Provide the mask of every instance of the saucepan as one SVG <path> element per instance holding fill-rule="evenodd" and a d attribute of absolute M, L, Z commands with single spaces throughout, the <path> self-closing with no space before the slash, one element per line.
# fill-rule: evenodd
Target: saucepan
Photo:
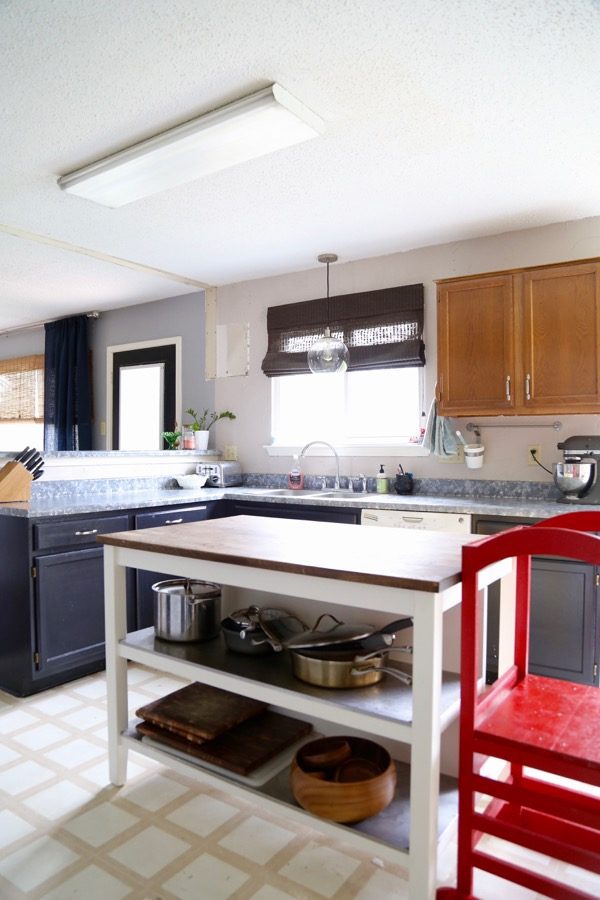
<path fill-rule="evenodd" d="M 363 654 L 346 651 L 291 651 L 292 669 L 294 675 L 301 680 L 312 685 L 328 688 L 342 689 L 366 687 L 378 683 L 387 674 L 409 686 L 412 682 L 411 676 L 403 671 L 386 665 L 390 649 Z M 401 648 L 407 652 L 412 648 Z"/>

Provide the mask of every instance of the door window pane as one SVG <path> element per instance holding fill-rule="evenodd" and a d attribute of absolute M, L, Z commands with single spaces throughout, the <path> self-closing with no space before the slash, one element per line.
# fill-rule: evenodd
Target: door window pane
<path fill-rule="evenodd" d="M 119 371 L 119 450 L 161 450 L 163 445 L 161 433 L 164 429 L 163 420 L 164 364 L 121 367 Z"/>

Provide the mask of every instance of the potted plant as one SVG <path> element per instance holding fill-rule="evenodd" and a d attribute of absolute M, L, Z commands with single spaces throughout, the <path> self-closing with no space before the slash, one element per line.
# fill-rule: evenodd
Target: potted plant
<path fill-rule="evenodd" d="M 176 449 L 179 445 L 179 439 L 181 436 L 181 432 L 176 430 L 174 431 L 166 431 L 161 433 L 161 437 L 163 438 L 167 445 L 167 449 L 172 450 Z M 175 425 L 175 429 L 177 429 L 177 425 Z"/>
<path fill-rule="evenodd" d="M 204 450 L 208 448 L 209 430 L 213 424 L 221 419 L 226 418 L 233 420 L 237 418 L 231 411 L 223 411 L 219 413 L 205 409 L 202 414 L 189 407 L 185 412 L 192 417 L 193 421 L 188 427 L 194 432 L 195 446 L 196 450 Z"/>

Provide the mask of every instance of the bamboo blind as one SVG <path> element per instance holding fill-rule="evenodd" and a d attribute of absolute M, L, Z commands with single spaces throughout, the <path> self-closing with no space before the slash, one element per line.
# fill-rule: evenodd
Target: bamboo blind
<path fill-rule="evenodd" d="M 44 410 L 44 354 L 0 360 L 0 420 L 6 422 L 17 422 L 28 421 L 43 422 Z"/>

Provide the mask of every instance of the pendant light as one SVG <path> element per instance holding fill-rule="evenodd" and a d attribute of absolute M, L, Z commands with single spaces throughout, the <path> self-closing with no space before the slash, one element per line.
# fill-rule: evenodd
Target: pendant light
<path fill-rule="evenodd" d="M 342 373 L 347 370 L 349 359 L 349 351 L 345 344 L 340 340 L 331 336 L 330 328 L 329 277 L 329 268 L 330 264 L 337 261 L 338 255 L 331 253 L 327 253 L 317 256 L 318 262 L 327 264 L 327 314 L 325 332 L 323 337 L 316 340 L 308 351 L 308 364 L 311 371 L 316 374 L 327 373 Z"/>

